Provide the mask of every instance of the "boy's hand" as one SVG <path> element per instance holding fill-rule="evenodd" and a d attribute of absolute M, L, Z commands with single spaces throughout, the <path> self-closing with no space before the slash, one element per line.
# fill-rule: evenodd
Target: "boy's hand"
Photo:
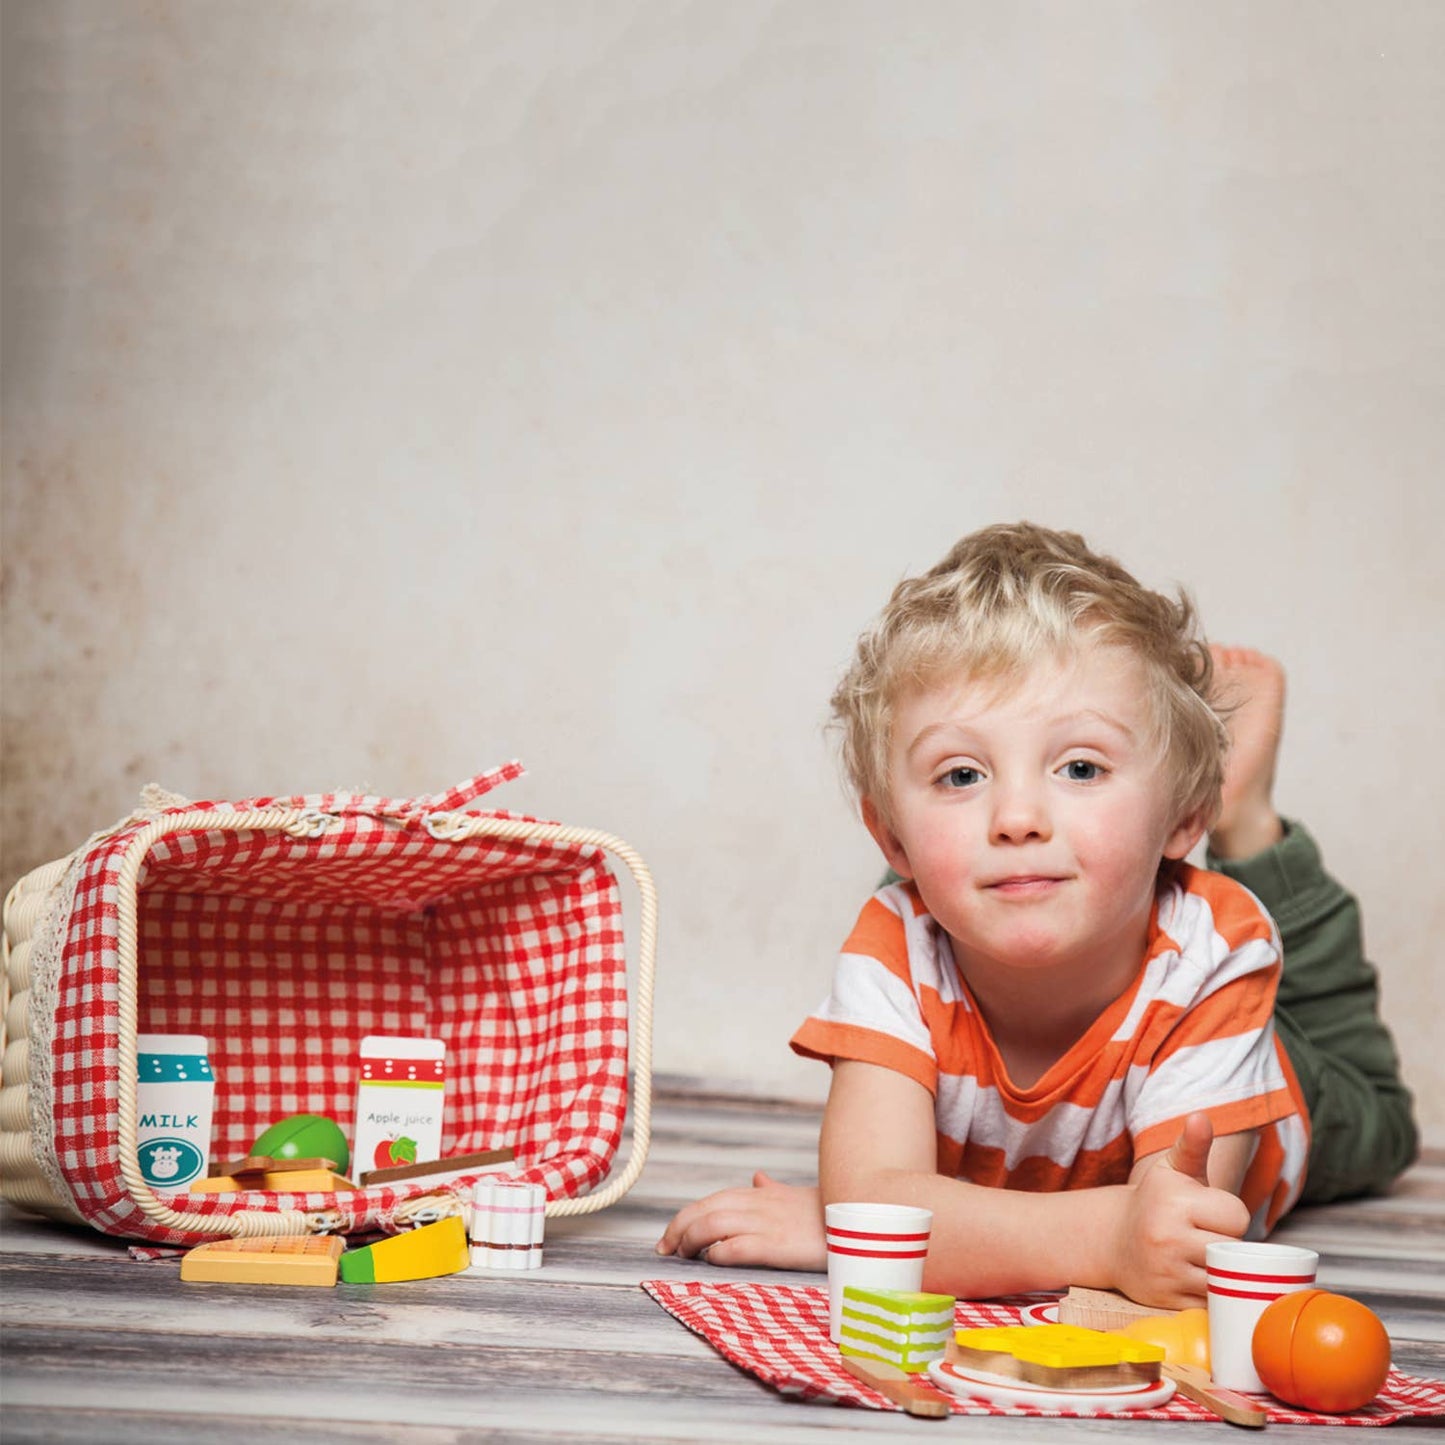
<path fill-rule="evenodd" d="M 821 1197 L 818 1188 L 781 1184 L 760 1170 L 754 1175 L 752 1187 L 723 1190 L 685 1207 L 671 1220 L 655 1248 L 658 1254 L 705 1258 L 709 1263 L 727 1266 L 765 1266 L 783 1269 L 823 1271 L 827 1268 L 826 1243 Z"/>
<path fill-rule="evenodd" d="M 1208 1167 L 1214 1129 L 1208 1116 L 1198 1112 L 1187 1117 L 1173 1146 L 1136 1169 L 1115 1247 L 1115 1286 L 1137 1302 L 1164 1308 L 1186 1308 L 1206 1303 L 1205 1245 L 1242 1236 L 1249 1225 L 1248 1209 L 1236 1195 L 1208 1183 Z"/>

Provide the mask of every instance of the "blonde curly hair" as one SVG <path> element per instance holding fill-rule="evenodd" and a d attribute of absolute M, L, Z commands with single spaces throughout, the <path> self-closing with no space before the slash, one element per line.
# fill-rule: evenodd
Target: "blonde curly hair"
<path fill-rule="evenodd" d="M 832 718 L 841 735 L 842 764 L 856 795 L 889 815 L 888 760 L 894 709 L 901 698 L 949 673 L 1010 685 L 1039 657 L 1067 658 L 1084 638 L 1129 649 L 1144 665 L 1149 682 L 1154 738 L 1172 774 L 1173 800 L 1179 819 L 1199 812 L 1207 824 L 1217 816 L 1228 735 L 1209 698 L 1213 664 L 1189 597 L 1181 590 L 1174 599 L 1144 587 L 1114 559 L 1093 552 L 1080 535 L 1022 522 L 988 527 L 963 538 L 930 571 L 899 583 L 876 622 L 860 636 L 853 662 L 832 696 Z"/>

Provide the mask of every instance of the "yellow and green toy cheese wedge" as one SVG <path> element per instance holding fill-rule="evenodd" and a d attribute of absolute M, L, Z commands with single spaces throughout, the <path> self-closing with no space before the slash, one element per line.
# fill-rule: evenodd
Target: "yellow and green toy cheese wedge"
<path fill-rule="evenodd" d="M 338 1263 L 342 1282 L 355 1283 L 386 1282 L 425 1279 L 459 1272 L 470 1267 L 470 1247 L 465 1225 L 461 1217 L 454 1215 L 403 1234 L 342 1254 Z"/>
<path fill-rule="evenodd" d="M 839 1348 L 842 1354 L 883 1362 L 909 1373 L 923 1373 L 931 1362 L 943 1358 L 954 1323 L 955 1297 L 941 1294 L 848 1287 L 843 1292 Z"/>

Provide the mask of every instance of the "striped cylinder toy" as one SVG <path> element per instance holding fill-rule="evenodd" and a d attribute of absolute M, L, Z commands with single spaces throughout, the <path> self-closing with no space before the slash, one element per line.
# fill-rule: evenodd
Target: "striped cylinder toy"
<path fill-rule="evenodd" d="M 472 1266 L 492 1269 L 523 1270 L 541 1267 L 542 1262 L 546 1200 L 545 1191 L 540 1185 L 481 1179 L 473 1187 L 470 1234 Z"/>

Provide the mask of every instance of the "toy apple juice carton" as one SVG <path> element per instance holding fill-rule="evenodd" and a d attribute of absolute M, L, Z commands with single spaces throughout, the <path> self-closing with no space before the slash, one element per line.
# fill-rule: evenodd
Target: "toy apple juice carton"
<path fill-rule="evenodd" d="M 368 1035 L 360 1043 L 357 1109 L 352 1151 L 353 1166 L 358 1172 L 432 1160 L 440 1158 L 445 1083 L 444 1078 L 445 1047 L 442 1041 L 427 1038 Z"/>
<path fill-rule="evenodd" d="M 142 1176 L 156 1191 L 180 1190 L 207 1172 L 210 1150 L 215 1083 L 208 1058 L 208 1039 L 200 1035 L 141 1034 L 137 1036 L 137 1153 Z"/>

